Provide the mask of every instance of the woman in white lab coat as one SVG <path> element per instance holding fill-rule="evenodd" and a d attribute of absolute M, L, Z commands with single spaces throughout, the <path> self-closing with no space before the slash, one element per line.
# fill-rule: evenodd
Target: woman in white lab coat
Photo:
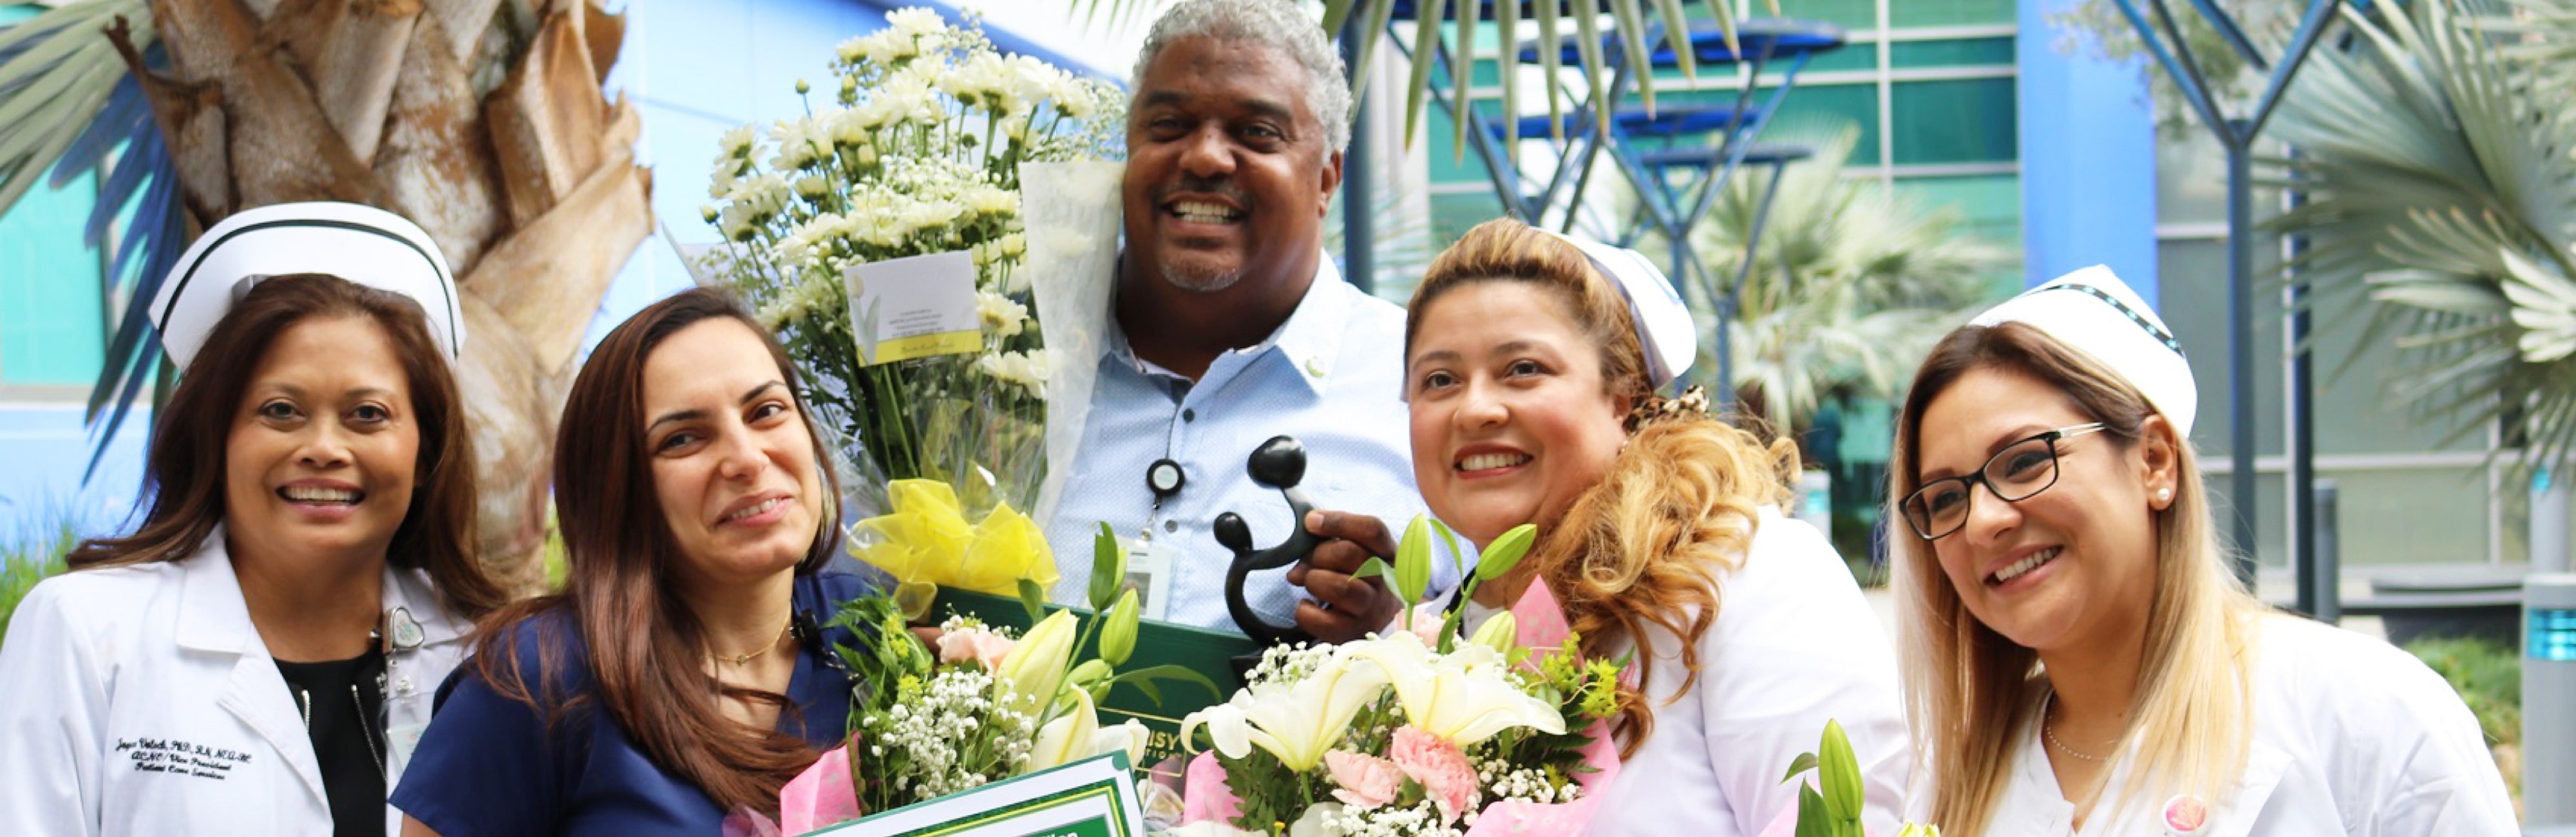
<path fill-rule="evenodd" d="M 147 461 L 151 510 L 133 534 L 85 541 L 70 557 L 71 572 L 36 585 L 13 616 L 0 661 L 0 833 L 55 835 L 213 834 L 384 835 L 400 821 L 384 799 L 429 715 L 432 693 L 462 656 L 471 619 L 499 605 L 503 593 L 482 575 L 471 551 L 475 497 L 465 416 L 450 369 L 460 341 L 454 281 L 429 238 L 413 224 L 379 210 L 342 204 L 292 204 L 240 212 L 206 232 L 180 261 L 149 312 L 181 377 L 157 423 Z"/>
<path fill-rule="evenodd" d="M 2216 537 L 2198 461 L 2188 441 L 2197 391 L 2179 346 L 2148 306 L 2105 268 L 2076 272 L 2000 305 L 1943 338 L 1917 374 L 1903 409 L 1891 471 L 1892 542 L 1904 624 L 1907 698 L 1923 761 L 1912 810 L 1950 835 L 2479 835 L 2517 834 L 2512 808 L 2476 721 L 2444 681 L 2413 657 L 2377 640 L 2268 610 L 2236 581 Z"/>
<path fill-rule="evenodd" d="M 1545 581 L 1589 655 L 1609 660 L 1634 650 L 1637 679 L 1611 729 L 1625 763 L 1600 798 L 1588 833 L 1601 837 L 1635 834 L 1750 835 L 1795 805 L 1799 787 L 1780 778 L 1800 753 L 1814 750 L 1829 719 L 1848 729 L 1862 771 L 1866 825 L 1885 833 L 1893 826 L 1909 763 L 1893 651 L 1848 570 L 1819 531 L 1781 513 L 1797 468 L 1794 448 L 1712 419 L 1699 406 L 1654 395 L 1690 364 L 1696 349 L 1693 321 L 1657 268 L 1633 251 L 1574 241 L 1510 220 L 1494 220 L 1472 230 L 1437 258 L 1411 301 L 1407 330 L 1406 390 L 1417 481 L 1431 510 L 1481 548 L 1518 523 L 1535 523 L 1541 538 L 1517 571 L 1479 589 L 1469 614 L 1512 606 L 1533 579 Z"/>

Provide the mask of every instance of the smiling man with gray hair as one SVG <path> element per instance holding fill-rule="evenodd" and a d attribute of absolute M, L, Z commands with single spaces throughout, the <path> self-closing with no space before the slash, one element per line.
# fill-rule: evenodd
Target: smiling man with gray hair
<path fill-rule="evenodd" d="M 1096 526 L 1106 521 L 1129 549 L 1131 573 L 1155 577 L 1147 614 L 1178 623 L 1232 629 L 1223 595 L 1230 554 L 1212 535 L 1213 521 L 1224 511 L 1242 515 L 1259 545 L 1278 543 L 1300 524 L 1328 540 L 1305 566 L 1252 576 L 1246 598 L 1270 624 L 1294 623 L 1325 640 L 1346 640 L 1387 625 L 1398 606 L 1380 582 L 1348 577 L 1369 554 L 1392 555 L 1386 519 L 1402 521 L 1424 510 L 1412 476 L 1401 370 L 1402 310 L 1348 285 L 1322 250 L 1323 220 L 1340 182 L 1352 103 L 1343 62 L 1316 22 L 1288 0 L 1186 0 L 1157 20 L 1135 65 L 1122 194 L 1125 246 L 1115 280 L 1112 327 L 1099 357 L 1067 360 L 1099 364 L 1083 437 L 1047 534 L 1066 580 L 1057 598 L 1076 600 L 1091 563 Z M 1282 434 L 1298 437 L 1309 451 L 1304 490 L 1324 512 L 1297 522 L 1279 492 L 1255 484 L 1245 473 L 1246 458 L 1263 440 Z M 1445 567 L 1436 590 L 1455 582 Z"/>

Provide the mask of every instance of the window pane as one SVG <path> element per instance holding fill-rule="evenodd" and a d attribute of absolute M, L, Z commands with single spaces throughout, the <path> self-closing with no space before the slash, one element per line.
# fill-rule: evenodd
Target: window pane
<path fill-rule="evenodd" d="M 2372 339 L 2363 338 L 2379 306 L 2348 298 L 2330 303 L 2311 317 L 2313 349 L 2310 362 L 2317 452 L 2321 455 L 2485 450 L 2488 435 L 2483 428 L 2470 431 L 2463 438 L 2444 444 L 2443 438 L 2457 428 L 2456 419 L 2421 419 L 2410 415 L 2408 409 L 2392 399 L 2390 391 L 2408 372 L 2409 359 L 2395 348 L 2401 332 L 2393 328 Z"/>
<path fill-rule="evenodd" d="M 2401 564 L 2485 563 L 2488 559 L 2488 491 L 2486 469 L 2475 465 L 2452 468 L 2318 471 L 2320 481 L 2332 480 L 2338 487 L 2337 529 L 2341 564 L 2347 567 Z"/>
<path fill-rule="evenodd" d="M 1467 194 L 1440 194 L 1431 197 L 1431 245 L 1436 248 L 1444 248 L 1455 241 L 1476 225 L 1503 216 L 1501 204 L 1489 193 L 1471 193 Z"/>
<path fill-rule="evenodd" d="M 2223 464 L 2230 450 L 2229 351 L 2227 251 L 2224 240 L 2171 240 L 2159 244 L 2159 315 L 2185 349 L 2199 393 L 2192 439 L 2206 464 Z M 2259 456 L 2282 454 L 2283 400 L 2279 294 L 2257 292 L 2255 298 L 2253 339 L 2254 387 L 2254 426 Z M 2269 248 L 2258 248 L 2253 274 L 2260 278 L 2276 267 Z"/>
<path fill-rule="evenodd" d="M 1898 83 L 1893 86 L 1892 126 L 1897 164 L 2008 162 L 2017 159 L 2017 128 L 2015 79 L 2003 78 Z"/>
<path fill-rule="evenodd" d="M 2015 38 L 2006 37 L 1896 42 L 1890 46 L 1890 67 L 1897 68 L 1971 66 L 1994 65 L 2011 66 L 2016 63 Z"/>
<path fill-rule="evenodd" d="M 2016 12 L 2014 0 L 1888 0 L 1891 27 L 1921 27 L 2010 24 L 2015 22 Z M 1802 3 L 1799 14 L 1805 15 Z"/>
<path fill-rule="evenodd" d="M 1833 128 L 1849 124 L 1860 129 L 1849 163 L 1854 166 L 1875 166 L 1881 164 L 1877 86 L 1865 84 L 1801 84 L 1788 91 L 1770 122 L 1775 125 L 1800 123 L 1819 124 Z M 1768 96 L 1772 88 L 1764 88 L 1756 93 L 1757 98 Z"/>
<path fill-rule="evenodd" d="M 2160 224 L 2221 223 L 2226 221 L 2226 162 L 2221 146 L 2208 130 L 2194 124 L 2179 132 L 2159 132 L 2156 142 L 2157 219 Z"/>
<path fill-rule="evenodd" d="M 2020 177 L 2015 174 L 1899 178 L 1896 182 L 1896 189 L 1924 211 L 1950 210 L 1958 213 L 1970 233 L 1996 245 L 2017 246 L 2020 239 Z"/>
<path fill-rule="evenodd" d="M 1849 30 L 1874 30 L 1878 28 L 1876 0 L 1797 0 L 1781 4 L 1781 9 L 1790 17 L 1803 20 L 1820 20 L 1833 23 Z M 1765 0 L 1751 0 L 1751 16 L 1770 16 L 1770 7 Z M 1919 0 L 1890 0 L 1891 6 L 1914 2 Z M 1694 9 L 1691 14 L 1696 15 L 1701 13 Z"/>

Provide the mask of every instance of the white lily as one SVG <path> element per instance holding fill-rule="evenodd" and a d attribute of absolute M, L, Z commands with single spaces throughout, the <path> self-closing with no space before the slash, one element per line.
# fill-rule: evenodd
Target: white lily
<path fill-rule="evenodd" d="M 1034 771 L 1082 760 L 1112 752 L 1126 751 L 1132 764 L 1140 764 L 1149 733 L 1143 726 L 1132 719 L 1120 725 L 1101 727 L 1096 708 L 1086 690 L 1070 690 L 1075 706 L 1066 715 L 1049 722 L 1036 733 L 1025 770 Z"/>
<path fill-rule="evenodd" d="M 1501 656 L 1491 647 L 1473 643 L 1461 644 L 1448 654 L 1435 655 L 1412 633 L 1399 632 L 1391 636 L 1344 646 L 1350 653 L 1372 661 L 1387 674 L 1410 725 L 1462 747 L 1478 743 L 1502 731 L 1527 726 L 1550 734 L 1563 734 L 1565 722 L 1558 708 L 1521 690 L 1508 680 Z"/>
<path fill-rule="evenodd" d="M 1207 724 L 1217 751 L 1229 758 L 1243 758 L 1255 744 L 1273 754 L 1290 770 L 1302 773 L 1316 768 L 1326 751 L 1340 743 L 1355 715 L 1378 697 L 1389 680 L 1378 665 L 1337 652 L 1309 675 L 1292 683 L 1259 683 L 1237 691 L 1229 701 L 1185 716 L 1180 733 L 1183 741 L 1190 741 L 1198 725 Z"/>
<path fill-rule="evenodd" d="M 1058 610 L 1027 630 L 1004 657 L 996 673 L 996 698 L 1014 696 L 1042 712 L 1055 700 L 1066 678 L 1069 658 L 1073 650 L 1076 625 L 1069 611 Z"/>

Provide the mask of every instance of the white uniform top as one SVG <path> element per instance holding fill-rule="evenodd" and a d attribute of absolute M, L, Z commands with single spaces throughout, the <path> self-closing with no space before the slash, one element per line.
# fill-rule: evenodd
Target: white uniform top
<path fill-rule="evenodd" d="M 1799 784 L 1782 782 L 1788 767 L 1800 753 L 1814 752 L 1828 719 L 1840 722 L 1852 744 L 1864 777 L 1864 825 L 1875 834 L 1893 834 L 1912 761 L 1891 645 L 1849 571 L 1825 538 L 1811 526 L 1766 508 L 1741 568 L 1719 574 L 1719 615 L 1696 645 L 1702 674 L 1690 693 L 1679 695 L 1679 638 L 1649 627 L 1655 677 L 1647 686 L 1655 721 L 1650 735 L 1609 785 L 1588 833 L 1595 836 L 1688 834 L 1703 837 L 1757 834 L 1783 810 L 1795 807 Z"/>
<path fill-rule="evenodd" d="M 197 553 L 184 560 L 65 573 L 34 586 L 12 618 L 0 659 L 0 830 L 12 836 L 211 834 L 328 836 L 333 832 L 318 763 L 296 702 L 252 623 L 219 527 Z M 389 789 L 394 786 L 431 712 L 433 693 L 466 652 L 466 625 L 441 609 L 423 572 L 388 567 L 382 595 L 385 608 L 405 607 L 426 633 L 421 647 L 388 655 L 386 690 Z M 387 833 L 399 833 L 400 812 L 387 806 Z"/>
<path fill-rule="evenodd" d="M 2271 837 L 2512 837 L 2520 832 L 2506 789 L 2475 718 L 2446 681 L 2409 653 L 2376 639 L 2293 616 L 2273 615 L 2261 620 L 2253 734 L 2247 764 L 2231 801 L 2207 804 L 2207 819 L 2196 832 L 2171 828 L 2165 821 L 2166 798 L 2118 800 L 2127 768 L 2117 768 L 2080 833 L 2070 828 L 2075 807 L 2065 800 L 2047 758 L 2036 721 L 2026 723 L 2008 785 L 1999 798 L 1990 834 L 2101 837 L 2239 837 L 2244 834 Z"/>

